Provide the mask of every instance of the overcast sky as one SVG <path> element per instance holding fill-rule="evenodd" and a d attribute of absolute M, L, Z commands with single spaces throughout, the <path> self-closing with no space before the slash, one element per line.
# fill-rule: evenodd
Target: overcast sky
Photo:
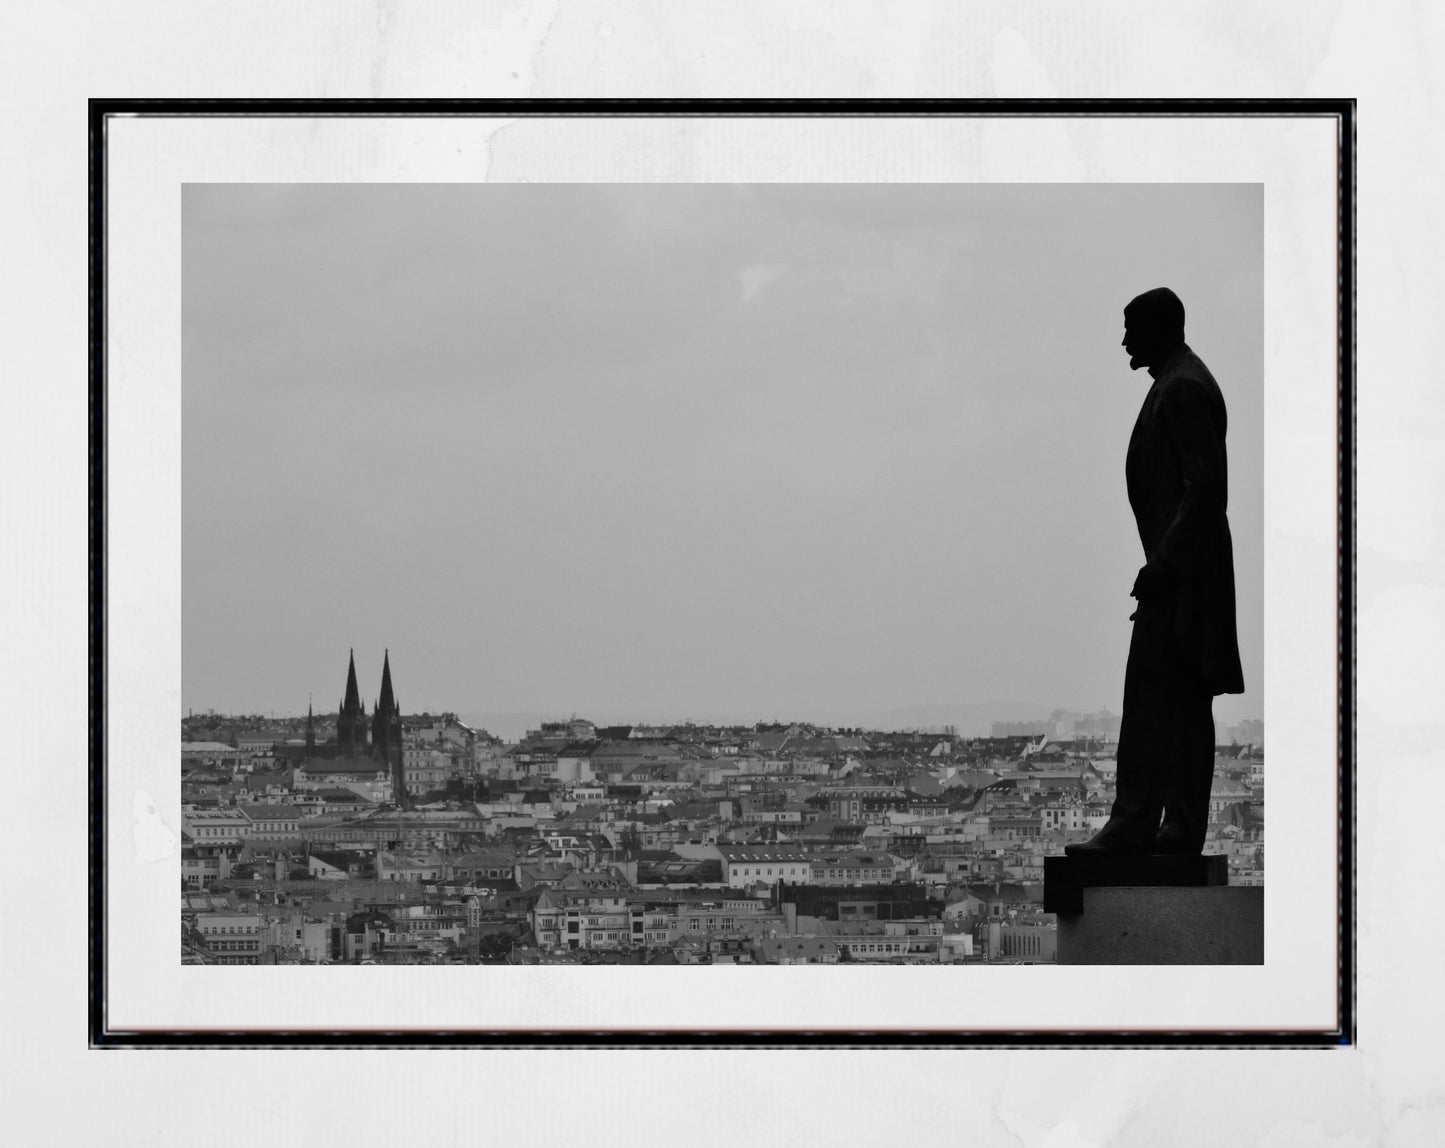
<path fill-rule="evenodd" d="M 849 724 L 1120 708 L 1134 574 L 1143 559 L 1123 484 L 1124 451 L 1149 376 L 1130 372 L 1120 343 L 1123 304 L 1148 287 L 1173 286 L 1188 310 L 1187 339 L 1220 381 L 1230 413 L 1231 508 L 1246 696 L 1216 700 L 1219 722 L 1262 715 L 1262 194 L 1254 185 L 190 185 L 184 193 L 183 705 L 226 712 L 334 711 L 352 646 L 369 710 L 387 646 L 403 708 L 459 711 L 503 728 L 526 717 L 581 715 L 604 721 L 811 719 Z"/>

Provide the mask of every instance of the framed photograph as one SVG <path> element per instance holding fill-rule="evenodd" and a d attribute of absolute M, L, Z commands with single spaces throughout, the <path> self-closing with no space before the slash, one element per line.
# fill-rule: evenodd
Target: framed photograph
<path fill-rule="evenodd" d="M 1332 1045 L 1353 1041 L 1353 103 L 1349 101 L 957 101 L 92 102 L 92 1041 L 93 1045 Z M 1232 672 L 1207 642 L 1198 830 L 1214 884 L 1251 909 L 1166 915 L 1155 877 L 1129 868 L 1116 911 L 1094 901 L 1090 939 L 1048 909 L 1049 857 L 1111 837 L 1145 742 L 1135 691 L 1160 685 L 1139 660 L 1140 629 L 1165 599 L 1176 638 L 1193 610 L 1199 491 L 1227 502 Z M 1151 509 L 1138 477 L 1147 412 L 1184 355 L 1219 398 L 1209 463 L 1183 467 L 1187 503 Z M 1160 863 L 1150 837 L 1137 864 L 1192 865 L 1199 842 Z M 1194 432 L 1161 413 L 1166 454 Z M 1139 335 L 1144 312 L 1170 317 L 1152 344 Z"/>

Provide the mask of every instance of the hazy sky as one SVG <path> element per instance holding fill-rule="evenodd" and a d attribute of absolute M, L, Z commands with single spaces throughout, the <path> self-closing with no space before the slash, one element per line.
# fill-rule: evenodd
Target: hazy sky
<path fill-rule="evenodd" d="M 1173 286 L 1188 310 L 1187 338 L 1220 381 L 1230 412 L 1231 508 L 1246 696 L 1216 700 L 1219 721 L 1262 715 L 1262 196 L 1254 185 L 189 185 L 184 194 L 183 705 L 232 712 L 334 710 L 352 646 L 369 710 L 386 646 L 404 708 L 644 720 L 811 718 L 849 723 L 961 709 L 1120 709 L 1134 575 L 1143 558 L 1124 489 L 1124 452 L 1149 376 L 1130 372 L 1121 346 L 1123 304 L 1151 286 Z"/>

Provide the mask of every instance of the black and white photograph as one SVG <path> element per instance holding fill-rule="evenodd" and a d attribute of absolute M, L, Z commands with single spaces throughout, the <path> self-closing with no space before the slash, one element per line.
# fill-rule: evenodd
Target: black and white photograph
<path fill-rule="evenodd" d="M 943 965 L 965 986 L 980 965 L 1262 964 L 1266 855 L 1263 618 L 1264 211 L 1260 183 L 757 183 L 187 184 L 182 191 L 180 946 L 181 965 Z"/>

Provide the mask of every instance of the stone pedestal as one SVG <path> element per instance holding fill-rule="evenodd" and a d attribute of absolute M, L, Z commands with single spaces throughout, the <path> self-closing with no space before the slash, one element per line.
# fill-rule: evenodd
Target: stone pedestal
<path fill-rule="evenodd" d="M 1084 889 L 1082 913 L 1058 916 L 1058 964 L 1242 965 L 1264 963 L 1263 887 L 1136 887 L 1120 886 Z"/>
<path fill-rule="evenodd" d="M 1227 886 L 1227 862 L 1223 856 L 1147 856 L 1057 857 L 1045 859 L 1045 911 L 1057 914 L 1059 964 L 1259 964 L 1263 962 L 1263 888 Z"/>

